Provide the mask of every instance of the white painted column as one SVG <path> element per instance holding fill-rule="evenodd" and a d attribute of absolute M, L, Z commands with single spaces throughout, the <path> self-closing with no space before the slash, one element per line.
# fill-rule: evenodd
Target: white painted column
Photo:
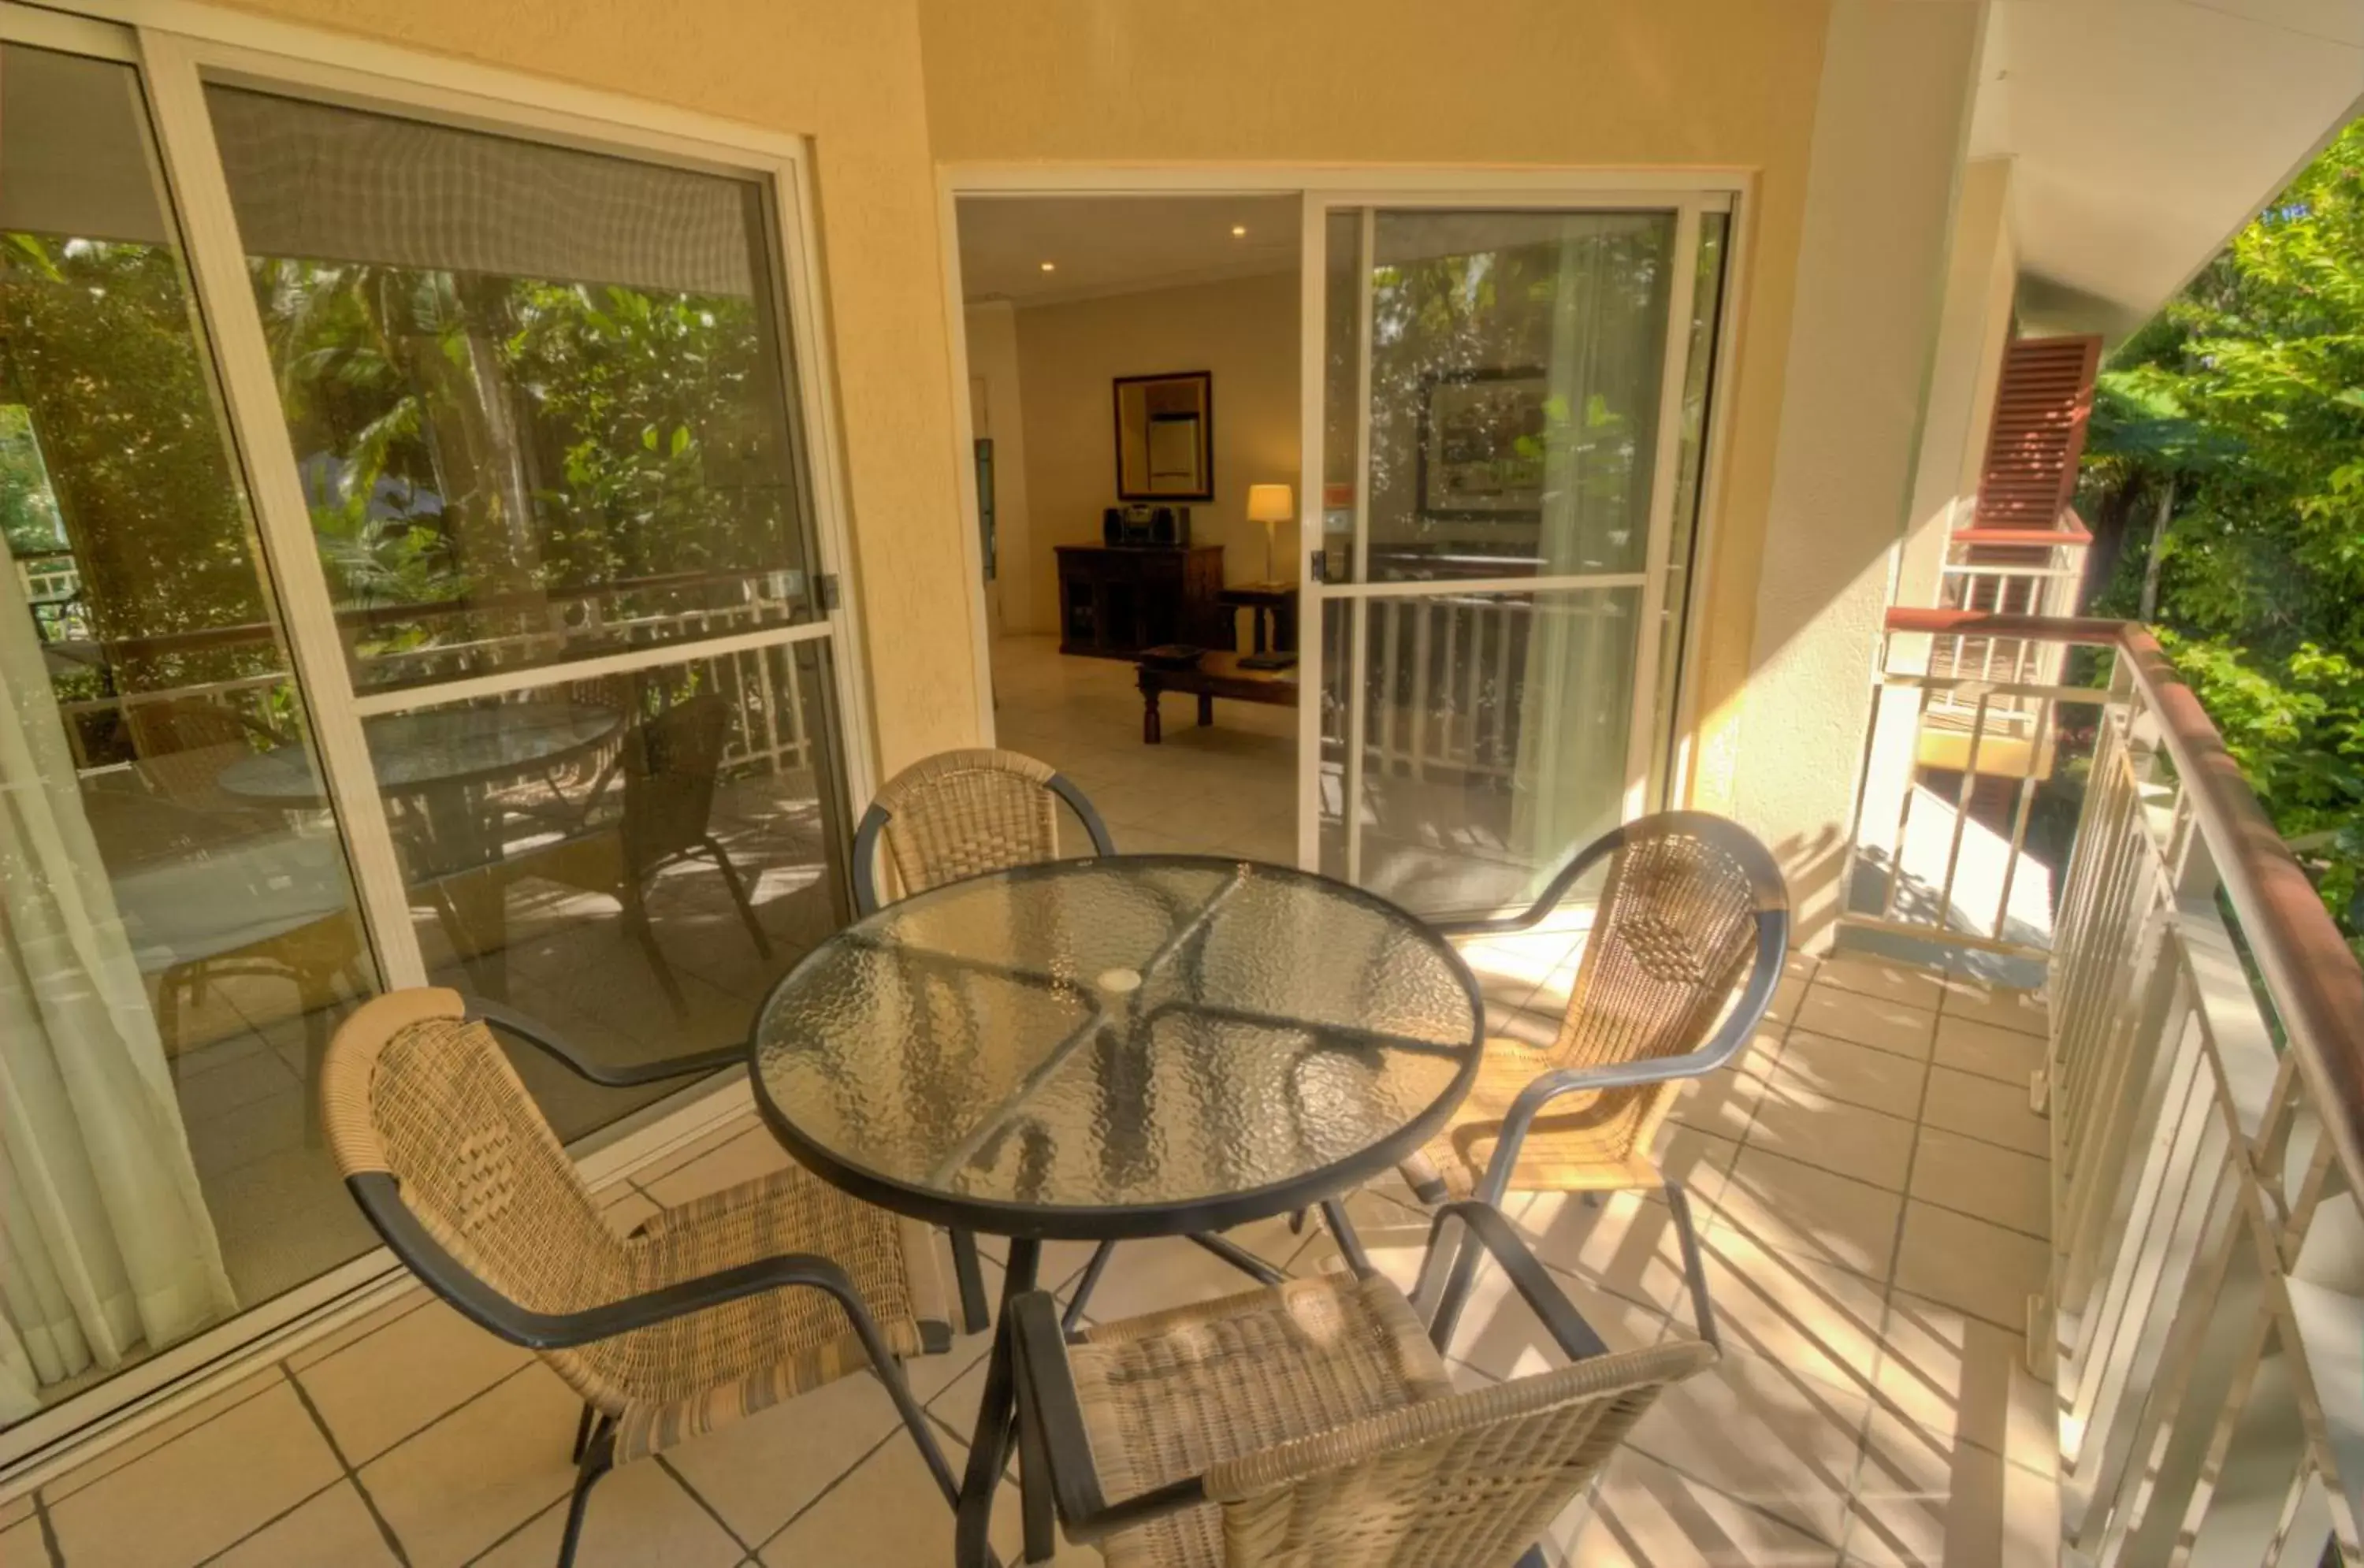
<path fill-rule="evenodd" d="M 1984 0 L 1834 0 L 1821 76 L 1771 497 L 1734 789 L 1738 816 L 1774 848 L 1790 877 L 1802 940 L 1823 937 L 1835 917 L 1882 619 L 1900 567 L 1938 343 L 1955 212 L 1985 15 Z"/>

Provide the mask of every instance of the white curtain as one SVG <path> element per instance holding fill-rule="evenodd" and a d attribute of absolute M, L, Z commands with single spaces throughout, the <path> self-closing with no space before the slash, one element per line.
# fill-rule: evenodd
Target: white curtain
<path fill-rule="evenodd" d="M 44 659 L 14 562 L 0 545 L 0 1422 L 20 1418 L 37 1407 L 37 1386 L 123 1362 L 135 1346 L 161 1347 L 234 1310 L 235 1301 L 205 1205 L 152 1013 L 88 823 Z"/>
<path fill-rule="evenodd" d="M 1544 503 L 1537 550 L 1544 575 L 1639 572 L 1645 559 L 1656 415 L 1663 371 L 1666 300 L 1663 276 L 1671 250 L 1671 222 L 1658 214 L 1573 215 L 1561 219 L 1546 368 L 1553 419 L 1545 450 Z M 1536 885 L 1570 853 L 1620 821 L 1626 779 L 1641 591 L 1631 587 L 1539 591 L 1528 618 L 1511 849 L 1532 866 Z M 1651 286 L 1648 261 L 1655 237 L 1657 282 Z"/>

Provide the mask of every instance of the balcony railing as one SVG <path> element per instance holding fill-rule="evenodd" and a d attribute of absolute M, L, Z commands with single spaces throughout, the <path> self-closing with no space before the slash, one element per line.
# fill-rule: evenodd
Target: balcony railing
<path fill-rule="evenodd" d="M 2031 1310 L 2031 1351 L 2056 1362 L 2064 1561 L 2106 1564 L 2358 1562 L 2364 1486 L 2364 975 L 2303 871 L 2271 827 L 2200 705 L 2143 628 L 2109 621 L 1893 610 L 1859 829 L 1879 803 L 1951 802 L 1935 840 L 1861 843 L 1847 923 L 1891 937 L 1909 933 L 1974 954 L 2041 955 L 2050 995 L 2051 1045 L 2030 1096 L 2051 1119 L 2054 1259 L 2047 1296 Z M 2109 651 L 2109 671 L 2089 685 L 1932 674 L 1912 639 L 1949 635 Z M 1968 707 L 1962 756 L 1950 770 L 1925 762 L 1920 733 L 1940 691 Z M 1982 798 L 1976 752 L 1999 742 L 2021 747 L 2025 772 Z M 1986 855 L 2002 904 L 1966 913 L 1957 895 L 1967 865 Z M 2074 823 L 2066 843 L 2032 840 L 2025 826 L 2037 800 Z M 1905 762 L 1904 782 L 1873 787 L 1882 759 Z M 1944 866 L 1933 890 L 1914 857 Z M 1880 733 L 1909 718 L 1909 737 Z"/>

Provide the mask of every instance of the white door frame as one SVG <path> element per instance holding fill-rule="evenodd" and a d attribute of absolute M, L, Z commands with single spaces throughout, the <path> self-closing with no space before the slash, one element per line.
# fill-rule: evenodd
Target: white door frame
<path fill-rule="evenodd" d="M 1376 210 L 1657 211 L 1675 216 L 1648 528 L 1643 572 L 1455 580 L 1447 587 L 1456 593 L 1542 593 L 1641 587 L 1622 816 L 1629 821 L 1655 805 L 1647 798 L 1652 752 L 1677 740 L 1657 732 L 1657 671 L 1681 436 L 1680 412 L 1693 312 L 1701 216 L 1708 211 L 1736 213 L 1740 192 L 1729 183 L 1605 183 L 1587 180 L 1522 182 L 1513 188 L 1438 182 L 1308 191 L 1301 218 L 1301 484 L 1311 506 L 1322 495 L 1328 219 L 1340 209 L 1362 214 L 1359 255 L 1372 252 Z M 1299 862 L 1319 870 L 1320 731 L 1327 605 L 1351 605 L 1343 812 L 1345 828 L 1345 877 L 1360 879 L 1360 784 L 1366 741 L 1362 696 L 1369 662 L 1368 606 L 1373 599 L 1431 596 L 1441 590 L 1434 581 L 1372 582 L 1367 572 L 1367 485 L 1358 481 L 1355 492 L 1352 580 L 1325 584 L 1310 570 L 1315 535 L 1301 537 L 1299 774 Z M 1359 268 L 1355 473 L 1368 473 L 1370 290 L 1368 264 Z"/>
<path fill-rule="evenodd" d="M 1338 205 L 1625 207 L 1656 205 L 1697 211 L 1720 202 L 1734 214 L 1726 249 L 1723 322 L 1717 337 L 1719 401 L 1738 294 L 1739 230 L 1755 195 L 1754 172 L 1735 166 L 1668 169 L 1567 166 L 1502 167 L 1405 164 L 1077 162 L 1058 164 L 957 161 L 938 166 L 940 249 L 951 360 L 952 409 L 978 711 L 978 744 L 996 744 L 990 645 L 981 550 L 974 525 L 977 504 L 972 458 L 974 448 L 957 209 L 963 196 L 1299 196 L 1305 230 L 1299 255 L 1302 293 L 1301 453 L 1319 455 L 1320 403 L 1321 209 Z M 1714 515 L 1721 425 L 1711 407 L 1698 530 L 1687 599 L 1691 618 L 1682 646 L 1693 649 Z M 1306 760 L 1314 751 L 1317 703 L 1299 704 L 1299 863 L 1312 869 L 1317 854 Z M 1318 693 L 1320 618 L 1309 598 L 1299 607 L 1299 671 L 1305 696 Z M 1669 741 L 1688 760 L 1693 726 L 1689 661 L 1678 673 L 1678 700 Z M 1300 470 L 1298 525 L 1301 547 L 1321 496 L 1319 474 L 1309 467 Z M 1311 586 L 1299 560 L 1300 592 Z"/>

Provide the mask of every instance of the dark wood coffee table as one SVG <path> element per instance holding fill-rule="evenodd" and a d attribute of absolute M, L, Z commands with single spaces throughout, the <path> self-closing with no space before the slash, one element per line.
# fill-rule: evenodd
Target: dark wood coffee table
<path fill-rule="evenodd" d="M 1203 727 L 1213 723 L 1213 703 L 1216 698 L 1292 707 L 1298 706 L 1299 676 L 1295 667 L 1276 671 L 1241 669 L 1238 654 L 1209 651 L 1193 667 L 1175 668 L 1144 662 L 1138 664 L 1138 684 L 1144 701 L 1143 740 L 1147 744 L 1162 743 L 1159 697 L 1166 691 L 1195 694 L 1198 697 L 1198 723 Z"/>

